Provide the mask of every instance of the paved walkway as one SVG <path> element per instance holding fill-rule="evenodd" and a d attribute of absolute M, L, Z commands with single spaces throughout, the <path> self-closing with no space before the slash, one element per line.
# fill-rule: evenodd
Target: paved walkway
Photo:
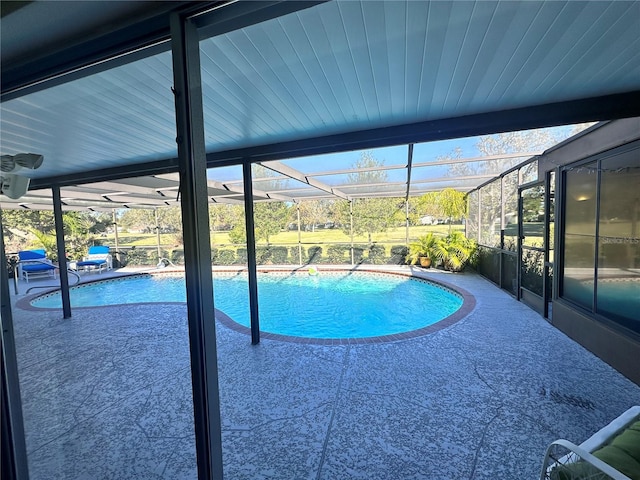
<path fill-rule="evenodd" d="M 225 479 L 519 479 L 537 479 L 546 444 L 561 437 L 578 443 L 632 405 L 640 403 L 640 388 L 562 334 L 529 308 L 477 275 L 434 272 L 424 275 L 458 285 L 476 295 L 477 307 L 464 319 L 444 329 L 422 337 L 382 344 L 325 346 L 265 340 L 252 347 L 248 336 L 218 324 L 218 345 Z M 63 320 L 59 311 L 29 311 L 14 307 L 14 313 L 31 479 L 171 479 L 196 478 L 186 306 L 173 304 L 75 309 L 70 320 Z"/>

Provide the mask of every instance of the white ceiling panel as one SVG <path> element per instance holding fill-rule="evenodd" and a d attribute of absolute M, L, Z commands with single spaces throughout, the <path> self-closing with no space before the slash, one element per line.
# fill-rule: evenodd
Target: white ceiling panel
<path fill-rule="evenodd" d="M 162 54 L 65 84 L 2 103 L 0 125 L 1 129 L 0 146 L 3 154 L 29 152 L 45 154 L 45 161 L 38 171 L 24 173 L 32 178 L 58 175 L 168 158 L 176 157 L 174 101 L 171 87 L 173 83 L 170 53 Z"/>
<path fill-rule="evenodd" d="M 638 2 L 376 2 L 338 1 L 325 4 L 201 42 L 207 145 L 210 150 L 237 148 L 342 132 L 405 124 L 630 91 L 640 89 L 640 8 Z"/>

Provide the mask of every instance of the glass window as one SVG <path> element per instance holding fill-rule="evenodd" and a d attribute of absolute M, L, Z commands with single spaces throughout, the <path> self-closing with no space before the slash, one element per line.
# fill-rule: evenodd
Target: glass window
<path fill-rule="evenodd" d="M 602 314 L 640 333 L 640 321 L 638 315 L 640 308 L 640 194 L 638 187 L 640 183 L 640 160 L 637 151 L 631 151 L 611 159 L 602 160 L 601 167 L 597 286 L 597 311 Z"/>
<path fill-rule="evenodd" d="M 538 185 L 528 188 L 522 191 L 522 241 L 523 245 L 542 248 L 544 245 L 544 217 L 545 195 L 545 190 L 543 185 Z"/>
<path fill-rule="evenodd" d="M 553 262 L 553 251 L 555 247 L 555 179 L 555 172 L 550 172 L 549 189 L 550 195 L 549 208 L 549 223 L 548 227 L 547 236 L 549 255 L 550 256 L 549 261 Z"/>
<path fill-rule="evenodd" d="M 543 296 L 544 256 L 543 252 L 537 250 L 523 249 L 521 264 L 521 278 L 522 286 L 530 291 L 535 293 L 540 296 Z"/>
<path fill-rule="evenodd" d="M 595 234 L 596 224 L 595 218 L 596 210 L 596 162 L 574 168 L 565 172 L 566 178 L 564 268 L 561 291 L 561 296 L 577 303 L 591 310 L 593 306 Z"/>

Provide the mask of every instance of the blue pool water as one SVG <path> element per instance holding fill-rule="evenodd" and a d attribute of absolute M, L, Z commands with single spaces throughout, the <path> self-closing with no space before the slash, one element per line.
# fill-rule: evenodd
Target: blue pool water
<path fill-rule="evenodd" d="M 388 335 L 415 330 L 433 324 L 457 311 L 463 304 L 461 296 L 436 284 L 394 275 L 322 272 L 320 275 L 267 273 L 258 274 L 260 329 L 264 332 L 308 338 L 362 338 Z M 163 275 L 150 275 L 89 284 L 71 289 L 71 307 L 80 307 L 149 302 L 186 302 L 185 278 Z M 219 276 L 214 275 L 214 305 L 241 325 L 250 326 L 247 275 Z M 60 292 L 32 300 L 32 306 L 44 308 L 61 308 Z"/>

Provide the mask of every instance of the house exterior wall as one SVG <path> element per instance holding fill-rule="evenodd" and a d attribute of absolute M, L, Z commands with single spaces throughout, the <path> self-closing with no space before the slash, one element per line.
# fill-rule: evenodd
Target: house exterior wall
<path fill-rule="evenodd" d="M 640 168 L 640 118 L 631 118 L 609 122 L 598 126 L 575 139 L 546 152 L 539 160 L 540 176 L 555 169 L 557 178 L 556 193 L 555 270 L 551 320 L 552 324 L 636 383 L 640 384 L 640 370 L 636 361 L 640 356 L 640 310 L 634 309 L 634 303 L 640 302 L 640 242 L 638 238 L 637 213 L 632 213 L 635 193 L 630 190 L 615 192 L 616 198 L 607 200 L 620 202 L 620 218 L 628 220 L 635 225 L 628 228 L 618 227 L 624 231 L 616 240 L 625 251 L 623 256 L 618 255 L 616 269 L 607 264 L 611 237 L 607 237 L 611 222 L 605 218 L 605 177 L 608 165 L 616 165 L 615 176 L 635 176 L 626 180 L 627 186 L 634 182 Z M 604 286 L 623 289 L 618 304 L 627 304 L 623 312 L 605 308 Z M 575 200 L 575 188 L 584 185 L 592 185 L 592 194 L 587 201 Z M 581 216 L 593 219 L 593 224 L 582 223 L 589 232 L 574 232 L 576 219 Z M 576 210 L 588 204 L 593 211 L 580 213 Z"/>

